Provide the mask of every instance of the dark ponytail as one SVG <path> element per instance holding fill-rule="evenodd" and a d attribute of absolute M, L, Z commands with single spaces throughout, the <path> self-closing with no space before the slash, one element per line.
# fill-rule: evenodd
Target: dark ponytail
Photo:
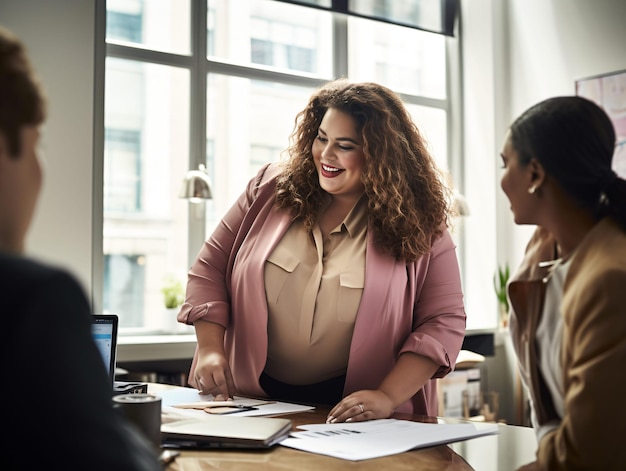
<path fill-rule="evenodd" d="M 510 132 L 513 147 L 517 150 L 521 165 L 527 165 L 533 157 L 538 160 L 552 178 L 583 207 L 593 212 L 597 219 L 611 215 L 626 231 L 626 181 L 615 173 L 611 167 L 616 143 L 616 132 L 610 119 L 602 108 L 590 100 L 576 96 L 561 96 L 547 99 L 533 106 L 526 111 L 511 125 Z"/>
<path fill-rule="evenodd" d="M 626 180 L 613 173 L 613 177 L 605 184 L 605 188 L 601 192 L 599 198 L 599 203 L 601 212 L 615 219 L 626 231 Z"/>

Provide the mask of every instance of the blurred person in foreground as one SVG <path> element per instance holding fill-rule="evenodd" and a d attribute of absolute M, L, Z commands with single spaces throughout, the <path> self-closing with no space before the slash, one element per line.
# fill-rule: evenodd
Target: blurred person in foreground
<path fill-rule="evenodd" d="M 510 201 L 515 223 L 537 225 L 520 267 L 509 283 L 508 291 L 511 307 L 511 335 L 518 359 L 523 382 L 529 394 L 531 418 L 538 440 L 537 460 L 523 468 L 529 470 L 626 470 L 626 448 L 623 443 L 626 432 L 626 408 L 623 402 L 626 381 L 620 372 L 626 363 L 626 182 L 611 169 L 616 140 L 612 124 L 606 113 L 594 103 L 581 97 L 566 96 L 547 99 L 528 109 L 511 125 L 501 153 L 504 169 L 501 186 Z"/>
<path fill-rule="evenodd" d="M 161 469 L 155 450 L 113 409 L 111 380 L 91 335 L 90 307 L 86 295 L 75 279 L 65 271 L 25 257 L 25 240 L 42 186 L 43 173 L 38 151 L 41 127 L 45 119 L 45 99 L 20 40 L 8 30 L 0 27 L 0 280 L 4 334 L 2 342 L 3 374 L 2 400 L 6 429 L 0 446 L 3 466 L 7 469 L 44 469 L 153 471 Z"/>
<path fill-rule="evenodd" d="M 455 246 L 448 230 L 451 198 L 425 142 L 398 95 L 382 85 L 337 79 L 317 89 L 297 117 L 287 160 L 264 167 L 243 192 L 204 245 L 188 274 L 186 298 L 177 319 L 194 325 L 198 342 L 189 377 L 191 386 L 222 399 L 237 394 L 332 406 L 328 422 L 362 421 L 389 417 L 395 410 L 435 416 L 438 411 L 436 380 L 453 370 L 465 333 L 465 313 Z"/>

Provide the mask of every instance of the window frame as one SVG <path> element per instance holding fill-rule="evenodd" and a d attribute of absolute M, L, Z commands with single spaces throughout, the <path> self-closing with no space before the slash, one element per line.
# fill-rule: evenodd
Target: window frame
<path fill-rule="evenodd" d="M 103 203 L 103 186 L 105 133 L 104 100 L 105 64 L 107 57 L 111 57 L 185 68 L 190 71 L 189 152 L 188 169 L 196 169 L 207 154 L 206 130 L 207 126 L 207 78 L 209 73 L 269 81 L 276 83 L 317 88 L 335 77 L 348 76 L 348 21 L 346 15 L 333 13 L 334 56 L 332 77 L 320 78 L 294 71 L 287 73 L 249 65 L 234 64 L 227 61 L 207 56 L 207 0 L 190 0 L 191 36 L 191 51 L 189 56 L 185 55 L 134 47 L 119 43 L 106 43 L 106 0 L 96 1 L 95 90 L 93 201 L 92 298 L 94 312 L 101 312 L 103 304 L 104 263 L 103 242 L 104 208 Z M 440 109 L 447 113 L 447 142 L 449 171 L 458 191 L 463 192 L 462 120 L 460 34 L 445 37 L 447 97 L 442 99 L 400 93 L 401 98 L 407 103 Z M 206 217 L 199 217 L 195 207 L 188 205 L 188 267 L 192 263 L 205 238 Z M 461 224 L 457 236 L 457 252 L 463 281 L 465 277 L 463 247 L 465 243 Z M 407 26 L 395 25 L 400 29 Z"/>

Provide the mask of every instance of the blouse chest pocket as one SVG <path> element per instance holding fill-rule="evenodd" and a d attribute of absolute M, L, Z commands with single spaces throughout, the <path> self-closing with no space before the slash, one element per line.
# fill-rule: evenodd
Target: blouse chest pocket
<path fill-rule="evenodd" d="M 339 321 L 348 322 L 352 322 L 355 320 L 364 287 L 364 272 L 348 272 L 346 273 L 341 273 L 339 277 L 339 287 L 337 299 L 337 315 Z"/>
<path fill-rule="evenodd" d="M 300 260 L 292 254 L 286 251 L 275 251 L 268 259 L 265 268 L 265 289 L 268 302 L 276 304 L 282 291 L 285 287 L 290 275 L 294 272 L 300 263 Z"/>

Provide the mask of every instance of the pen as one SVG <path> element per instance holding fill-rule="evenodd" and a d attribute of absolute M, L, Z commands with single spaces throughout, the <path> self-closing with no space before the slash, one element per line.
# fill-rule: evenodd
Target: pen
<path fill-rule="evenodd" d="M 254 410 L 258 410 L 258 408 L 253 406 L 243 405 L 239 405 L 217 406 L 214 405 L 203 408 L 204 411 L 210 414 L 215 414 L 220 415 L 236 413 L 246 411 Z"/>
<path fill-rule="evenodd" d="M 232 407 L 244 406 L 249 407 L 255 407 L 272 404 L 276 404 L 276 401 L 259 401 L 261 400 L 247 404 L 237 404 L 232 401 L 201 401 L 189 403 L 182 403 L 171 406 L 175 408 L 188 409 L 198 409 L 202 410 L 208 407 L 217 407 L 221 406 Z"/>

